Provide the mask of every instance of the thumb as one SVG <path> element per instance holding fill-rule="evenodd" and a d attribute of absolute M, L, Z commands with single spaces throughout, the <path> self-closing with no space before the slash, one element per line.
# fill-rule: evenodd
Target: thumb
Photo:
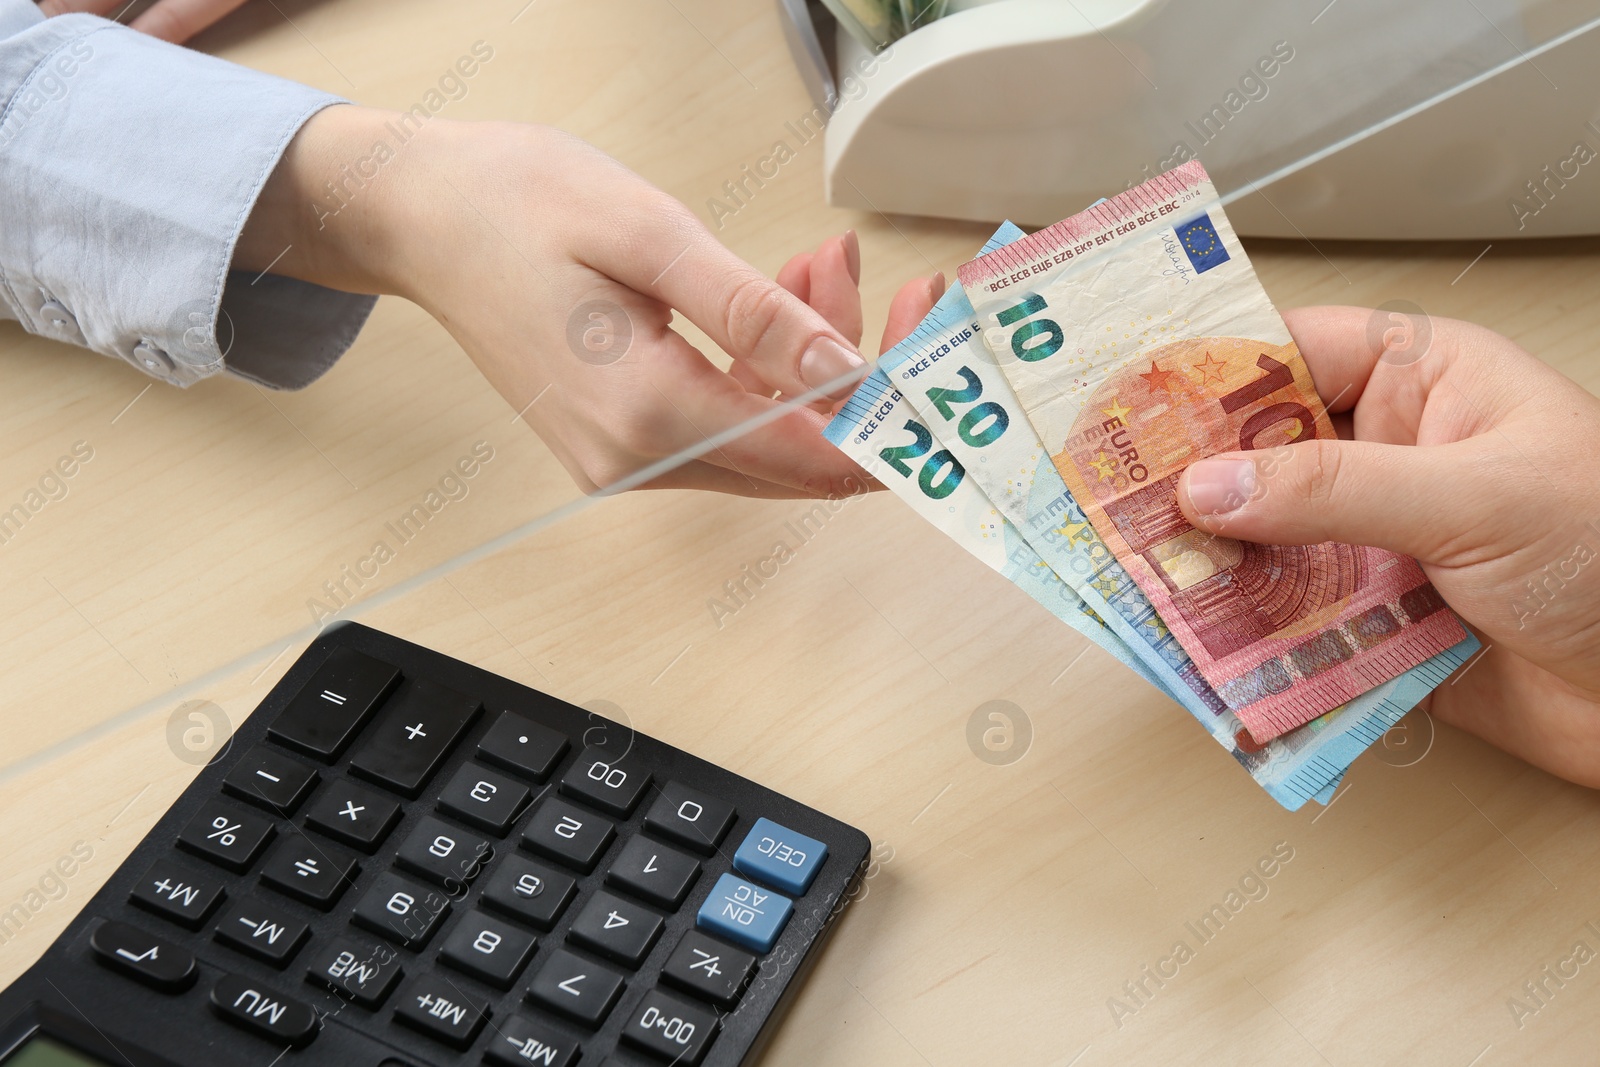
<path fill-rule="evenodd" d="M 1429 561 L 1442 555 L 1451 539 L 1483 522 L 1486 503 L 1473 470 L 1470 442 L 1436 446 L 1409 446 L 1356 441 L 1316 440 L 1252 452 L 1230 453 L 1195 461 L 1185 470 L 1178 483 L 1177 500 L 1185 516 L 1196 528 L 1224 537 L 1273 544 L 1301 545 L 1330 541 L 1377 547 Z"/>

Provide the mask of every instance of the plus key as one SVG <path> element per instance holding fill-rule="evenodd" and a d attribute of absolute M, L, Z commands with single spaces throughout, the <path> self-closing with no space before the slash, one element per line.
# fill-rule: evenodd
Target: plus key
<path fill-rule="evenodd" d="M 404 683 L 376 721 L 363 745 L 355 752 L 350 771 L 413 800 L 475 718 L 481 706 L 477 700 L 423 679 Z"/>

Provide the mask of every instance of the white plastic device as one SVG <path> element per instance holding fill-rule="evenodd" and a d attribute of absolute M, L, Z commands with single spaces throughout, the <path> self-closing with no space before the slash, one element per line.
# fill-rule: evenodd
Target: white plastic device
<path fill-rule="evenodd" d="M 837 102 L 826 131 L 825 192 L 831 204 L 887 212 L 1039 225 L 1052 223 L 1192 156 L 1200 157 L 1226 199 L 1236 229 L 1252 235 L 1319 238 L 1498 238 L 1600 233 L 1600 7 L 1578 0 L 993 0 L 970 5 L 904 37 L 876 57 L 839 32 L 834 69 L 819 78 Z M 780 0 L 791 18 L 805 15 L 799 0 Z"/>

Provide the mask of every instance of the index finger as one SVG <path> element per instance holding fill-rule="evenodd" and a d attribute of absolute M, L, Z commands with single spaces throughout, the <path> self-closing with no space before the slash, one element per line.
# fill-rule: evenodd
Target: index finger
<path fill-rule="evenodd" d="M 816 389 L 839 397 L 849 392 L 864 374 L 865 363 L 848 338 L 822 315 L 726 248 L 686 209 L 663 195 L 663 209 L 632 213 L 614 239 L 584 250 L 585 261 L 606 275 L 681 312 L 729 355 L 753 370 L 774 389 L 793 397 Z"/>

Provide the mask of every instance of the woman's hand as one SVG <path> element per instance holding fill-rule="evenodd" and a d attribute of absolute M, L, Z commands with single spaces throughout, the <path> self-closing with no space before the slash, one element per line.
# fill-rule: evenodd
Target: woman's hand
<path fill-rule="evenodd" d="M 261 196 L 235 252 L 236 269 L 267 269 L 349 291 L 401 294 L 421 305 L 446 327 L 510 404 L 534 428 L 585 491 L 634 486 L 712 489 L 758 497 L 844 494 L 865 475 L 819 435 L 827 415 L 806 406 L 784 407 L 781 397 L 844 397 L 866 371 L 860 355 L 859 254 L 853 233 L 826 242 L 808 261 L 805 296 L 820 312 L 725 249 L 687 209 L 587 143 L 550 128 L 507 123 L 458 123 L 436 118 L 401 142 L 397 114 L 339 105 L 313 116 L 292 143 Z M 732 371 L 721 370 L 670 326 L 676 310 L 732 358 Z M 652 466 L 750 420 L 765 420 L 685 462 Z"/>
<path fill-rule="evenodd" d="M 158 0 L 129 24 L 131 28 L 174 43 L 182 43 L 242 5 L 246 0 Z M 38 6 L 48 16 L 79 12 L 110 17 L 131 6 L 130 0 L 38 0 Z"/>
<path fill-rule="evenodd" d="M 1390 348 L 1368 335 L 1373 311 L 1332 306 L 1289 311 L 1283 317 L 1347 441 L 1317 441 L 1199 461 L 1189 467 L 1179 485 L 1179 506 L 1197 527 L 1220 535 L 1265 543 L 1306 544 L 1329 540 L 1377 546 L 1416 557 L 1444 599 L 1480 634 L 1486 650 L 1431 695 L 1431 713 L 1547 770 L 1589 787 L 1600 787 L 1600 401 L 1505 338 L 1479 326 L 1452 320 L 1430 319 L 1432 343 L 1424 352 Z"/>

